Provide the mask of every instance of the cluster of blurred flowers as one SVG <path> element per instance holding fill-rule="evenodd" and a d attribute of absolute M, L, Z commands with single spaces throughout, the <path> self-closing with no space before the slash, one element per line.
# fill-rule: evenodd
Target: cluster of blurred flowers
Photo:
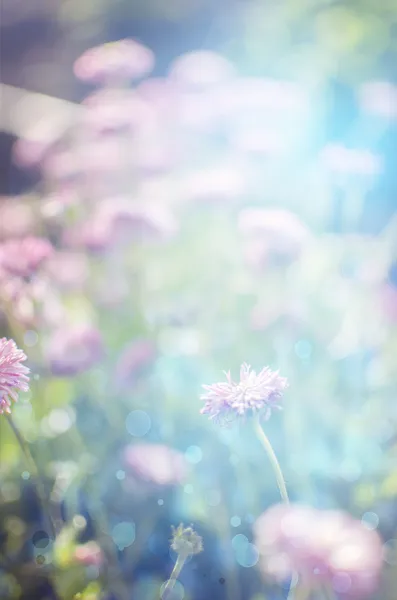
<path fill-rule="evenodd" d="M 397 300 L 395 222 L 378 237 L 326 234 L 334 184 L 345 191 L 345 221 L 354 220 L 355 201 L 382 170 L 382 160 L 368 149 L 328 145 L 311 155 L 307 137 L 315 96 L 295 82 L 239 76 L 230 61 L 209 51 L 192 52 L 175 60 L 167 77 L 150 77 L 155 59 L 151 51 L 130 39 L 88 50 L 75 62 L 75 76 L 96 88 L 82 101 L 77 119 L 59 140 L 18 140 L 13 157 L 23 167 L 41 170 L 41 183 L 35 193 L 24 198 L 0 199 L 0 301 L 4 331 L 26 350 L 44 391 L 47 382 L 70 380 L 76 384 L 64 404 L 87 401 L 103 411 L 107 422 L 140 439 L 150 430 L 149 411 L 156 433 L 150 442 L 129 444 L 116 429 L 118 487 L 111 502 L 116 514 L 128 510 L 132 500 L 141 507 L 181 486 L 190 494 L 189 459 L 171 445 L 177 425 L 193 427 L 200 405 L 192 406 L 191 359 L 204 382 L 222 360 L 233 367 L 248 355 L 263 364 L 263 353 L 285 370 L 289 360 L 300 404 L 285 407 L 289 435 L 303 413 L 315 431 L 317 418 L 341 428 L 345 407 L 327 410 L 345 383 L 348 396 L 357 397 L 358 382 L 348 379 L 355 368 L 375 397 L 395 393 L 395 364 L 386 357 L 396 340 Z M 342 597 L 369 594 L 378 582 L 382 556 L 381 539 L 344 515 L 296 507 L 275 507 L 258 520 L 254 529 L 262 572 L 283 581 L 298 571 L 306 582 L 324 577 Z M 266 418 L 279 407 L 286 380 L 268 367 L 257 373 L 244 364 L 237 384 L 227 372 L 227 382 L 206 386 L 203 411 L 217 420 L 258 412 Z M 0 349 L 0 412 L 10 410 L 9 390 L 14 386 L 26 391 L 26 368 L 19 363 L 26 357 L 5 339 Z M 54 552 L 61 565 L 78 564 L 100 568 L 106 559 L 97 541 L 77 542 L 74 530 L 65 529 Z M 396 117 L 375 83 L 362 87 L 362 107 L 387 119 Z M 52 405 L 43 403 L 43 416 L 65 433 L 84 411 L 49 413 Z M 392 437 L 380 415 L 376 442 L 383 443 Z M 58 388 L 49 386 L 43 397 L 62 405 Z M 312 364 L 315 345 L 321 346 L 322 360 Z M 353 415 L 364 422 L 369 416 L 359 410 Z M 370 369 L 359 370 L 370 353 Z M 106 458 L 106 448 L 99 448 L 99 461 Z M 397 424 L 397 413 L 392 410 L 392 427 Z M 172 544 L 180 542 L 177 528 Z M 376 477 L 383 468 L 375 465 Z"/>

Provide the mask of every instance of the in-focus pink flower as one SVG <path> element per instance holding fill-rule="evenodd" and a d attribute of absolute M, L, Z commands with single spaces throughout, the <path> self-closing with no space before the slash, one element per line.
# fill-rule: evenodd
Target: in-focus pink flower
<path fill-rule="evenodd" d="M 346 513 L 339 511 L 321 511 L 311 507 L 296 505 L 275 505 L 260 516 L 254 526 L 255 543 L 260 553 L 260 565 L 264 573 L 280 581 L 286 580 L 294 573 L 298 573 L 302 582 L 314 586 L 325 582 L 331 585 L 337 594 L 341 594 L 343 598 L 363 598 L 372 593 L 376 588 L 382 564 L 382 544 L 376 531 L 370 530 Z"/>
<path fill-rule="evenodd" d="M 107 83 L 110 79 L 123 80 L 138 79 L 150 73 L 153 69 L 155 60 L 153 52 L 148 48 L 130 38 L 118 41 L 109 43 L 89 49 L 78 58 L 74 65 L 74 71 L 76 76 L 80 79 L 95 83 Z"/>
<path fill-rule="evenodd" d="M 28 278 L 35 274 L 37 270 L 45 260 L 49 258 L 53 252 L 53 248 L 49 241 L 43 238 L 33 237 L 26 237 L 22 239 L 8 240 L 0 245 L 0 269 L 10 275 L 24 278 Z"/>
<path fill-rule="evenodd" d="M 215 52 L 202 50 L 188 53 L 180 56 L 175 60 L 170 69 L 170 77 L 184 86 L 192 88 L 201 88 L 215 85 L 228 80 L 235 75 L 234 67 L 228 60 Z"/>
<path fill-rule="evenodd" d="M 122 387 L 133 385 L 142 373 L 144 371 L 154 363 L 157 355 L 157 348 L 153 341 L 146 339 L 138 339 L 140 340 L 135 340 L 123 350 L 116 366 L 115 374 L 118 385 Z"/>
<path fill-rule="evenodd" d="M 278 372 L 274 372 L 268 367 L 264 367 L 258 374 L 245 363 L 240 367 L 240 382 L 234 382 L 231 378 L 230 372 L 225 372 L 227 381 L 203 386 L 205 392 L 200 398 L 206 402 L 200 413 L 209 415 L 210 419 L 214 419 L 219 422 L 229 422 L 241 417 L 257 414 L 265 420 L 270 419 L 272 409 L 281 409 L 281 403 L 283 392 L 288 387 L 287 379 L 280 376 Z"/>
<path fill-rule="evenodd" d="M 81 564 L 85 566 L 92 566 L 101 567 L 104 562 L 104 555 L 102 550 L 98 543 L 94 541 L 91 541 L 84 544 L 81 544 L 76 547 L 74 555 L 75 559 Z"/>
<path fill-rule="evenodd" d="M 187 463 L 183 454 L 165 445 L 159 444 L 149 444 L 142 443 L 127 446 L 123 452 L 123 463 L 126 474 L 125 485 L 127 490 L 137 495 L 145 495 L 157 491 L 159 487 L 179 485 L 186 477 L 188 470 Z"/>
<path fill-rule="evenodd" d="M 73 376 L 86 371 L 99 362 L 104 357 L 104 348 L 102 338 L 100 332 L 96 329 L 88 325 L 68 327 L 61 328 L 53 334 L 48 344 L 47 357 L 52 373 L 57 376 Z"/>
<path fill-rule="evenodd" d="M 27 358 L 24 352 L 16 346 L 15 342 L 11 339 L 1 338 L 0 341 L 0 414 L 11 412 L 11 400 L 18 401 L 18 390 L 25 392 L 29 389 L 28 383 L 29 381 L 28 373 L 30 372 L 29 368 L 22 364 Z"/>

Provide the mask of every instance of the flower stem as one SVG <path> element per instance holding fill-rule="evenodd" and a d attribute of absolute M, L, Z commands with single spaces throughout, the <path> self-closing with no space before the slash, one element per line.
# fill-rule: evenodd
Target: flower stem
<path fill-rule="evenodd" d="M 258 415 L 254 419 L 254 428 L 259 441 L 260 441 L 266 452 L 271 464 L 283 502 L 288 505 L 289 503 L 289 498 L 284 477 L 280 465 L 268 438 L 263 430 Z M 301 589 L 297 592 L 298 588 L 297 586 L 293 588 L 290 588 L 287 600 L 299 600 L 295 593 L 300 593 Z M 306 598 L 303 595 L 303 600 Z"/>
<path fill-rule="evenodd" d="M 256 434 L 258 438 L 265 450 L 267 454 L 274 472 L 277 482 L 281 497 L 284 503 L 289 504 L 289 498 L 283 474 L 280 465 L 269 440 L 262 428 L 258 417 L 255 417 L 254 422 L 254 426 Z"/>
<path fill-rule="evenodd" d="M 56 530 L 51 515 L 49 503 L 47 499 L 43 482 L 41 478 L 35 462 L 31 453 L 29 447 L 12 418 L 8 413 L 6 416 L 12 430 L 24 455 L 30 472 L 34 478 L 38 497 L 42 505 L 43 511 L 47 518 L 50 532 L 55 541 L 56 536 Z"/>
<path fill-rule="evenodd" d="M 166 583 L 161 593 L 161 600 L 167 600 L 175 585 L 177 579 L 183 567 L 187 557 L 186 555 L 178 555 L 174 568 L 171 574 L 170 578 Z"/>

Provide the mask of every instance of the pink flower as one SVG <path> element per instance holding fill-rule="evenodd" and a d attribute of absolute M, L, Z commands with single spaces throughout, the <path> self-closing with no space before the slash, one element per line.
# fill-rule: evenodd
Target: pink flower
<path fill-rule="evenodd" d="M 57 376 L 72 376 L 77 375 L 89 369 L 101 360 L 104 354 L 104 349 L 101 335 L 98 330 L 88 325 L 68 327 L 56 331 L 50 340 L 47 353 L 48 359 L 52 373 Z"/>
<path fill-rule="evenodd" d="M 362 598 L 372 593 L 376 587 L 382 563 L 382 546 L 379 536 L 375 531 L 367 529 L 361 522 L 355 520 L 349 515 L 340 511 L 322 511 L 310 507 L 297 505 L 275 505 L 261 515 L 254 525 L 255 542 L 260 553 L 260 565 L 264 573 L 280 581 L 287 579 L 295 572 L 299 574 L 301 580 L 309 586 L 327 582 L 334 588 L 335 592 L 346 597 Z"/>
<path fill-rule="evenodd" d="M 228 422 L 240 417 L 257 413 L 266 420 L 270 418 L 272 409 L 281 409 L 282 394 L 288 385 L 286 378 L 279 376 L 278 372 L 274 372 L 268 367 L 263 368 L 257 375 L 245 362 L 240 369 L 240 381 L 236 383 L 231 378 L 230 372 L 225 373 L 227 381 L 203 386 L 205 392 L 200 398 L 206 402 L 204 407 L 201 411 L 202 414 L 209 414 L 210 419 L 214 419 L 221 422 Z"/>
<path fill-rule="evenodd" d="M 129 241 L 146 241 L 163 240 L 173 236 L 177 229 L 177 224 L 171 213 L 162 207 L 152 207 L 132 202 L 129 198 L 120 197 L 103 201 L 98 208 L 92 220 L 82 228 L 82 241 L 84 246 L 95 249 L 105 248 L 115 243 Z"/>
<path fill-rule="evenodd" d="M 105 88 L 97 91 L 86 98 L 83 104 L 87 107 L 82 117 L 82 124 L 87 128 L 90 133 L 95 134 L 125 132 L 127 135 L 129 129 L 133 132 L 148 123 L 152 123 L 154 117 L 153 108 L 142 98 L 135 92 L 130 91 Z M 118 140 L 121 155 L 122 152 L 122 141 Z"/>
<path fill-rule="evenodd" d="M 228 80 L 234 76 L 235 72 L 232 64 L 226 59 L 215 52 L 202 50 L 188 53 L 181 56 L 176 59 L 173 64 L 170 71 L 170 77 L 185 86 L 193 88 L 201 88 L 214 85 Z"/>
<path fill-rule="evenodd" d="M 101 548 L 98 543 L 94 541 L 91 541 L 84 544 L 78 545 L 75 550 L 75 559 L 81 564 L 85 566 L 92 566 L 101 567 L 104 561 L 104 556 Z"/>
<path fill-rule="evenodd" d="M 16 346 L 15 342 L 11 339 L 1 338 L 0 341 L 0 414 L 11 412 L 11 400 L 18 401 L 18 394 L 16 390 L 20 390 L 25 392 L 29 389 L 28 385 L 29 379 L 28 374 L 29 368 L 21 364 L 27 358 L 24 352 Z"/>
<path fill-rule="evenodd" d="M 0 245 L 0 269 L 9 274 L 14 276 L 18 276 L 24 278 L 30 278 L 47 258 L 52 255 L 53 249 L 50 243 L 45 238 L 30 237 L 26 237 L 20 240 L 9 240 Z"/>
<path fill-rule="evenodd" d="M 88 50 L 74 63 L 74 71 L 76 76 L 80 79 L 95 83 L 105 83 L 111 78 L 121 80 L 138 79 L 150 73 L 154 66 L 154 54 L 150 49 L 131 39 L 125 39 L 119 41 L 108 43 Z"/>
<path fill-rule="evenodd" d="M 164 486 L 169 487 L 179 485 L 185 479 L 188 470 L 185 458 L 181 453 L 165 445 L 159 444 L 149 444 L 141 443 L 127 446 L 123 452 L 123 462 L 126 473 L 126 478 L 124 481 L 124 486 L 126 491 L 135 495 L 144 497 L 157 491 Z"/>
<path fill-rule="evenodd" d="M 58 285 L 63 289 L 68 290 L 73 290 L 82 289 L 89 276 L 89 269 L 86 255 L 82 253 L 62 251 L 55 253 L 48 261 L 46 265 L 46 271 L 49 275 L 52 282 Z"/>
<path fill-rule="evenodd" d="M 22 237 L 28 235 L 33 230 L 35 223 L 34 213 L 31 206 L 26 202 L 21 201 L 16 198 L 0 197 L 0 239 L 6 239 L 14 237 Z"/>

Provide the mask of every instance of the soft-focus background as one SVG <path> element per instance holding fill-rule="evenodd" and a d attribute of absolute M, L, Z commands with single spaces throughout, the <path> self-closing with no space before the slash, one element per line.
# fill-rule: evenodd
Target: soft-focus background
<path fill-rule="evenodd" d="M 54 545 L 45 534 L 45 523 L 24 457 L 4 417 L 0 414 L 0 598 L 9 599 L 153 600 L 176 560 L 169 548 L 170 526 L 190 522 L 203 537 L 205 550 L 186 564 L 172 600 L 282 600 L 287 590 L 261 575 L 251 525 L 262 512 L 279 500 L 273 473 L 249 423 L 222 430 L 201 414 L 201 384 L 221 380 L 229 368 L 237 379 L 240 364 L 246 361 L 257 370 L 268 364 L 290 380 L 282 413 L 275 414 L 265 427 L 282 466 L 292 500 L 323 509 L 343 509 L 381 536 L 384 547 L 384 570 L 374 600 L 394 600 L 397 583 L 397 69 L 397 7 L 394 1 L 211 0 L 3 0 L 1 6 L 0 249 L 14 239 L 17 277 L 1 275 L 1 336 L 13 337 L 27 355 L 32 374 L 32 387 L 13 408 L 13 417 L 40 468 L 63 539 Z M 103 48 L 78 60 L 88 48 L 129 37 L 138 45 Z M 26 276 L 28 258 L 35 266 Z M 22 245 L 29 236 L 28 257 Z"/>

